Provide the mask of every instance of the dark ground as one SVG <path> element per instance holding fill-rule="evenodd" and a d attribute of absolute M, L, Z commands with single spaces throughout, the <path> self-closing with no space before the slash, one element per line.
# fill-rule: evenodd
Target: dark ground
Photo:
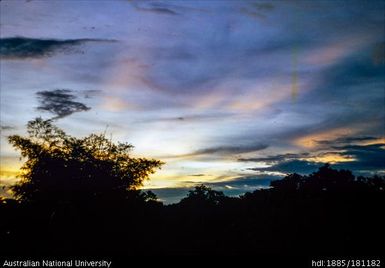
<path fill-rule="evenodd" d="M 309 176 L 290 175 L 282 180 L 273 182 L 271 188 L 248 193 L 238 198 L 231 198 L 204 186 L 199 186 L 178 204 L 166 206 L 153 200 L 144 200 L 140 194 L 133 193 L 125 200 L 108 200 L 104 199 L 84 200 L 72 203 L 53 203 L 48 201 L 20 202 L 9 199 L 3 200 L 0 209 L 1 220 L 0 225 L 1 255 L 17 257 L 78 257 L 95 256 L 115 259 L 115 267 L 119 267 L 118 262 L 129 263 L 131 258 L 149 256 L 164 259 L 186 258 L 193 262 L 204 256 L 219 260 L 227 259 L 236 262 L 250 260 L 255 263 L 288 262 L 295 260 L 310 267 L 311 260 L 323 258 L 379 258 L 384 256 L 385 220 L 383 216 L 385 200 L 385 179 L 380 177 L 364 178 L 356 178 L 347 171 L 337 171 L 324 166 L 317 172 Z"/>

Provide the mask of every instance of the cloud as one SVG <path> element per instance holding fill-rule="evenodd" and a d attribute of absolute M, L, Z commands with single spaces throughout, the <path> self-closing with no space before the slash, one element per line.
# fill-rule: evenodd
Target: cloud
<path fill-rule="evenodd" d="M 375 120 L 379 122 L 384 118 L 384 114 L 379 113 L 379 107 L 383 106 L 383 99 L 378 96 L 383 96 L 384 80 L 384 66 L 372 64 L 371 52 L 373 48 L 373 44 L 371 43 L 362 48 L 356 50 L 333 65 L 323 71 L 319 76 L 319 82 L 317 88 L 306 95 L 304 101 L 309 105 L 314 104 L 315 108 L 319 103 L 334 109 L 330 109 L 334 116 L 332 123 L 341 124 L 341 119 L 343 119 L 345 124 L 352 122 L 367 122 Z M 349 122 L 346 122 L 348 118 Z"/>
<path fill-rule="evenodd" d="M 368 46 L 365 50 L 357 52 L 347 59 L 336 65 L 328 70 L 325 74 L 328 80 L 326 82 L 338 87 L 341 88 L 358 84 L 362 84 L 367 85 L 369 81 L 371 83 L 376 82 L 382 82 L 383 86 L 383 65 L 374 65 L 370 56 L 370 53 L 374 46 Z"/>
<path fill-rule="evenodd" d="M 267 157 L 244 159 L 240 159 L 240 161 L 262 161 L 271 162 L 272 166 L 264 168 L 251 168 L 248 170 L 261 171 L 270 171 L 286 173 L 300 173 L 307 174 L 312 172 L 325 163 L 328 162 L 336 168 L 343 169 L 348 169 L 359 174 L 365 174 L 385 171 L 385 143 L 381 138 L 369 136 L 361 137 L 346 137 L 340 138 L 330 141 L 320 141 L 325 146 L 322 150 L 311 153 L 289 154 L 281 154 Z"/>
<path fill-rule="evenodd" d="M 378 143 L 380 144 L 360 145 L 349 145 L 335 148 L 343 150 L 345 151 L 340 154 L 353 157 L 357 161 L 346 163 L 337 164 L 339 167 L 344 168 L 351 169 L 363 172 L 372 170 L 373 171 L 380 170 L 385 171 L 385 161 L 384 163 L 385 155 L 385 143 Z"/>
<path fill-rule="evenodd" d="M 1 125 L 0 129 L 1 127 L 1 130 L 11 130 L 15 129 L 15 127 L 7 125 Z"/>
<path fill-rule="evenodd" d="M 383 41 L 375 45 L 375 46 L 373 49 L 372 57 L 373 61 L 374 64 L 377 65 L 381 64 L 385 64 L 385 42 Z"/>
<path fill-rule="evenodd" d="M 184 115 L 182 114 L 179 116 L 165 117 L 161 117 L 148 119 L 144 119 L 138 122 L 139 123 L 160 122 L 173 122 L 188 123 L 197 122 L 216 121 L 225 118 L 229 118 L 234 115 L 230 113 L 211 113 L 207 114 L 188 114 Z"/>
<path fill-rule="evenodd" d="M 138 2 L 134 2 L 132 3 L 136 10 L 145 12 L 149 12 L 158 14 L 171 15 L 177 15 L 179 14 L 167 5 L 162 3 L 151 3 L 147 4 L 146 2 L 141 2 L 142 5 L 139 5 Z M 147 5 L 144 6 L 143 3 Z"/>
<path fill-rule="evenodd" d="M 55 115 L 54 119 L 62 118 L 70 115 L 76 112 L 89 111 L 91 108 L 82 103 L 73 100 L 77 97 L 73 93 L 73 91 L 68 89 L 57 89 L 49 91 L 41 91 L 36 93 L 39 99 L 41 105 L 36 108 L 41 111 L 46 111 L 51 113 Z"/>
<path fill-rule="evenodd" d="M 256 189 L 269 187 L 271 180 L 275 180 L 280 178 L 280 176 L 262 174 L 260 175 L 256 175 L 240 177 L 232 178 L 234 179 L 219 182 L 207 183 L 207 185 L 217 190 L 223 191 L 227 194 L 231 195 L 235 195 L 242 194 L 249 191 L 253 191 Z"/>
<path fill-rule="evenodd" d="M 271 166 L 272 167 L 260 168 L 250 168 L 250 170 L 261 171 L 271 171 L 285 173 L 293 173 L 308 174 L 316 170 L 321 166 L 324 164 L 322 163 L 317 163 L 304 160 L 285 160 L 283 161 L 278 163 Z"/>
<path fill-rule="evenodd" d="M 265 144 L 255 144 L 253 145 L 233 146 L 226 146 L 212 147 L 195 151 L 191 154 L 185 155 L 183 156 L 195 156 L 202 155 L 217 154 L 228 155 L 245 153 L 263 150 L 269 147 Z"/>
<path fill-rule="evenodd" d="M 367 174 L 379 172 L 384 172 L 385 168 L 385 162 L 384 164 L 385 154 L 384 144 L 374 144 L 370 145 L 357 145 L 340 147 L 339 149 L 343 149 L 344 151 L 339 153 L 341 156 L 350 157 L 355 161 L 341 162 L 331 164 L 334 168 L 343 169 L 348 169 L 358 174 Z M 301 160 L 296 159 L 292 160 L 285 160 L 278 163 L 267 168 L 252 168 L 252 170 L 261 171 L 273 171 L 285 173 L 296 173 L 309 174 L 324 164 L 324 163 L 309 161 L 305 159 Z"/>
<path fill-rule="evenodd" d="M 286 160 L 290 159 L 294 159 L 306 157 L 310 154 L 308 153 L 302 153 L 296 154 L 292 153 L 289 153 L 285 154 L 280 154 L 271 156 L 263 157 L 242 158 L 239 158 L 238 161 L 245 162 L 277 162 Z"/>
<path fill-rule="evenodd" d="M 248 7 L 242 7 L 240 10 L 240 12 L 244 14 L 253 18 L 260 19 L 266 19 L 266 12 L 272 11 L 275 8 L 273 4 L 269 3 L 250 3 Z"/>
<path fill-rule="evenodd" d="M 375 142 L 379 140 L 379 138 L 374 136 L 363 136 L 361 137 L 343 137 L 333 140 L 322 140 L 316 141 L 318 144 L 326 146 L 326 145 L 331 146 L 337 146 L 347 144 L 367 143 L 370 143 Z"/>
<path fill-rule="evenodd" d="M 103 92 L 100 90 L 85 90 L 81 92 L 85 99 L 86 98 L 88 99 L 94 97 L 101 94 Z"/>
<path fill-rule="evenodd" d="M 41 39 L 21 37 L 13 37 L 9 38 L 0 38 L 0 55 L 2 59 L 22 59 L 35 58 L 50 57 L 56 53 L 65 52 L 74 52 L 74 47 L 90 42 L 110 42 L 115 40 L 91 39 L 69 39 L 65 40 L 49 39 Z"/>

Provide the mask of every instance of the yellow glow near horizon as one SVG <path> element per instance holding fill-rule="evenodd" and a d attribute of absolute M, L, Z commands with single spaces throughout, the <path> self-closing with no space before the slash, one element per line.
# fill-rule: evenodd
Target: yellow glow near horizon
<path fill-rule="evenodd" d="M 21 162 L 17 162 L 13 165 L 0 165 L 0 186 L 8 185 L 13 184 L 19 180 L 19 178 L 17 177 L 20 173 Z"/>
<path fill-rule="evenodd" d="M 241 172 L 246 167 L 244 163 L 234 160 L 228 160 L 220 159 L 222 160 L 206 162 L 195 160 L 190 160 L 172 161 L 168 163 L 160 170 L 151 176 L 150 179 L 144 182 L 143 189 L 150 189 L 169 188 L 192 187 L 195 185 L 203 183 L 212 183 L 217 182 L 230 181 L 238 177 L 242 177 L 244 175 L 250 175 L 249 171 Z"/>
<path fill-rule="evenodd" d="M 333 153 L 327 153 L 329 154 L 319 155 L 321 156 L 316 156 L 304 159 L 304 160 L 308 161 L 326 163 L 331 163 L 331 164 L 343 162 L 352 162 L 356 160 L 353 157 L 345 156 L 339 154 Z"/>

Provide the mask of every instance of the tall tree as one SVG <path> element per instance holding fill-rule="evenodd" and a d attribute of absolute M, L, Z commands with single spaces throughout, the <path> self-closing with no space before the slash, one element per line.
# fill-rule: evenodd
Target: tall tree
<path fill-rule="evenodd" d="M 53 124 L 51 120 L 45 120 L 38 118 L 27 124 L 28 136 L 24 137 L 17 135 L 9 136 L 9 142 L 21 152 L 22 157 L 27 159 L 21 169 L 21 180 L 11 188 L 16 198 L 29 201 L 46 200 L 62 202 L 99 198 L 127 198 L 129 192 L 138 188 L 156 169 L 161 167 L 163 163 L 155 159 L 135 158 L 130 156 L 133 145 L 125 143 L 114 143 L 103 134 L 92 134 L 84 138 L 78 138 L 68 135 Z"/>

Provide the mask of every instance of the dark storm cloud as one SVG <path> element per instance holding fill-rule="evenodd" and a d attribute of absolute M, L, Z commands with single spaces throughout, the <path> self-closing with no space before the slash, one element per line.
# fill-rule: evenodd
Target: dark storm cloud
<path fill-rule="evenodd" d="M 2 59 L 20 59 L 35 58 L 48 57 L 60 52 L 69 52 L 73 51 L 74 47 L 84 44 L 88 42 L 110 42 L 114 40 L 92 39 L 69 39 L 65 40 L 49 39 L 40 39 L 21 37 L 12 37 L 10 38 L 0 38 L 0 55 Z"/>
<path fill-rule="evenodd" d="M 77 112 L 87 111 L 91 109 L 84 104 L 79 102 L 75 101 L 76 97 L 73 93 L 73 91 L 68 89 L 57 89 L 49 91 L 41 91 L 36 93 L 38 97 L 41 105 L 36 108 L 41 111 L 47 111 L 57 116 L 53 117 L 56 119 L 65 117 Z"/>

